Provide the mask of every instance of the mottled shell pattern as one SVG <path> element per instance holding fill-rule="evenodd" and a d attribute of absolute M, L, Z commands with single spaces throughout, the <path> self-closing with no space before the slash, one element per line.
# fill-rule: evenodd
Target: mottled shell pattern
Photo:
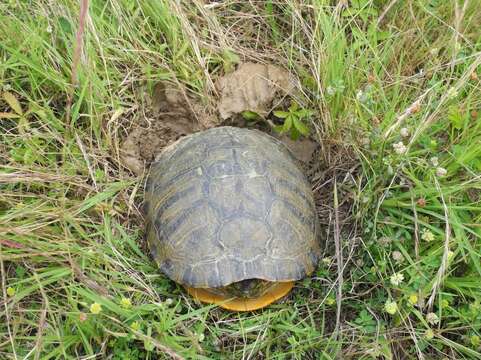
<path fill-rule="evenodd" d="M 297 161 L 285 146 L 273 137 L 259 131 L 232 127 L 218 127 L 184 137 L 163 150 L 152 165 L 146 187 L 147 238 L 150 249 L 161 270 L 174 281 L 191 287 L 202 288 L 222 287 L 245 279 L 260 279 L 272 281 L 291 281 L 300 279 L 313 271 L 319 258 L 318 225 L 312 190 Z"/>

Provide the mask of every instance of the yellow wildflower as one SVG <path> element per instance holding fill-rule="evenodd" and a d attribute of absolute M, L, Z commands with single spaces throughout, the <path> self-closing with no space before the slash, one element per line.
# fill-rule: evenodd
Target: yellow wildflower
<path fill-rule="evenodd" d="M 408 302 L 409 301 L 410 304 L 415 305 L 418 303 L 418 298 L 417 294 L 413 293 L 409 296 Z"/>
<path fill-rule="evenodd" d="M 388 300 L 385 304 L 384 309 L 385 311 L 391 315 L 393 315 L 397 312 L 398 308 L 396 302 Z"/>
<path fill-rule="evenodd" d="M 99 314 L 102 310 L 102 306 L 98 303 L 94 302 L 96 303 L 91 304 L 90 308 L 90 312 L 93 314 Z"/>
<path fill-rule="evenodd" d="M 140 323 L 138 321 L 134 321 L 131 325 L 131 329 L 135 331 L 139 331 L 140 329 Z"/>
<path fill-rule="evenodd" d="M 7 295 L 11 297 L 13 297 L 14 296 L 16 291 L 15 290 L 14 288 L 10 287 L 8 287 L 6 291 Z"/>
<path fill-rule="evenodd" d="M 479 336 L 475 335 L 474 335 L 470 337 L 470 340 L 471 344 L 475 347 L 477 347 L 481 344 L 481 340 Z"/>
<path fill-rule="evenodd" d="M 130 299 L 126 298 L 122 298 L 121 301 L 121 305 L 124 309 L 128 309 L 131 308 L 132 304 Z"/>
<path fill-rule="evenodd" d="M 424 335 L 427 340 L 429 340 L 433 339 L 434 335 L 434 333 L 432 329 L 428 329 L 428 331 L 427 329 Z"/>

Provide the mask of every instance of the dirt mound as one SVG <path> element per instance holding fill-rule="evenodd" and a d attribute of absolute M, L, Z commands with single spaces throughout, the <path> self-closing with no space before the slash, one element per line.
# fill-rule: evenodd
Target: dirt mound
<path fill-rule="evenodd" d="M 206 110 L 207 106 L 201 103 L 200 99 L 184 89 L 176 87 L 166 83 L 157 84 L 150 99 L 150 108 L 147 112 L 148 116 L 139 124 L 136 124 L 121 146 L 120 153 L 122 163 L 133 172 L 138 175 L 142 174 L 149 164 L 164 147 L 176 141 L 179 137 L 216 126 L 222 125 L 222 121 L 229 119 L 235 122 L 236 115 L 240 114 L 245 111 L 252 111 L 264 117 L 268 115 L 276 105 L 275 100 L 291 95 L 294 91 L 296 82 L 293 76 L 285 70 L 277 66 L 252 63 L 243 63 L 237 70 L 218 79 L 216 83 L 220 96 L 217 106 L 218 116 Z M 270 131 L 272 135 L 283 141 L 300 161 L 307 163 L 311 160 L 313 152 L 318 146 L 317 142 L 307 138 L 294 141 L 287 136 L 280 136 Z"/>
<path fill-rule="evenodd" d="M 244 63 L 234 72 L 218 79 L 216 85 L 221 95 L 218 107 L 220 117 L 225 120 L 233 115 L 246 111 L 252 111 L 264 116 L 270 112 L 272 103 L 276 96 L 285 96 L 291 93 L 295 87 L 295 82 L 292 76 L 288 72 L 277 66 L 252 63 Z"/>
<path fill-rule="evenodd" d="M 133 172 L 140 175 L 148 165 L 162 149 L 182 136 L 218 125 L 217 118 L 206 111 L 206 106 L 202 104 L 198 98 L 188 92 L 184 89 L 175 88 L 164 83 L 160 83 L 155 86 L 151 99 L 151 118 L 143 120 L 141 124 L 137 124 L 121 145 L 120 154 L 123 164 Z"/>

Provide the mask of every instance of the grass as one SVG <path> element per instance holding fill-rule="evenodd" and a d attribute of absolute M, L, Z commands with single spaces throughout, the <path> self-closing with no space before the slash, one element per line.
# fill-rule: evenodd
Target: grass
<path fill-rule="evenodd" d="M 0 165 L 0 252 L 1 286 L 0 359 L 151 359 L 164 358 L 373 359 L 377 358 L 480 359 L 481 313 L 481 82 L 481 14 L 477 1 L 317 1 L 213 2 L 129 1 L 90 1 L 76 88 L 71 85 L 73 55 L 79 10 L 78 1 L 63 0 L 58 2 L 9 0 L 0 3 Z M 146 109 L 145 95 L 160 79 L 182 84 L 202 96 L 208 106 L 215 103 L 215 78 L 232 69 L 238 61 L 276 62 L 298 76 L 301 84 L 295 99 L 303 108 L 316 109 L 311 126 L 322 147 L 318 161 L 324 170 L 312 178 L 318 195 L 324 200 L 319 210 L 329 232 L 324 258 L 314 276 L 298 283 L 290 298 L 259 312 L 231 313 L 194 302 L 180 287 L 163 277 L 146 254 L 139 205 L 142 200 L 142 182 L 119 163 L 118 144 Z M 339 252 L 334 251 L 333 199 L 338 199 Z M 70 117 L 66 115 L 69 94 L 73 94 Z M 340 323 L 336 326 L 337 308 L 341 308 Z"/>

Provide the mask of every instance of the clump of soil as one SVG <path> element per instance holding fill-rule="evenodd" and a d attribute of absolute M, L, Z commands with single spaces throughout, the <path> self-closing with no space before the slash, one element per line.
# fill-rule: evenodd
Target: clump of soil
<path fill-rule="evenodd" d="M 144 121 L 136 126 L 134 128 L 121 145 L 120 152 L 122 163 L 133 172 L 138 175 L 142 173 L 146 167 L 164 147 L 178 139 L 179 137 L 219 125 L 219 121 L 215 117 L 206 111 L 206 106 L 202 105 L 199 99 L 189 93 L 184 89 L 174 88 L 164 83 L 160 83 L 155 86 L 151 100 L 151 106 L 152 118 Z"/>
<path fill-rule="evenodd" d="M 291 93 L 295 87 L 295 82 L 292 76 L 286 71 L 278 66 L 252 63 L 248 62 L 240 65 L 238 69 L 232 73 L 218 79 L 216 85 L 220 93 L 220 98 L 218 106 L 219 114 L 222 119 L 227 119 L 233 115 L 248 111 L 255 112 L 262 116 L 266 116 L 270 112 L 270 108 L 274 99 L 280 95 L 285 96 Z"/>
<path fill-rule="evenodd" d="M 254 112 L 265 118 L 271 111 L 272 107 L 276 107 L 282 99 L 294 92 L 296 81 L 290 73 L 278 66 L 252 63 L 248 62 L 240 65 L 237 70 L 218 79 L 216 83 L 220 96 L 217 106 L 218 115 L 208 111 L 206 106 L 200 100 L 185 89 L 173 87 L 165 83 L 160 83 L 155 86 L 151 99 L 151 107 L 148 118 L 137 124 L 121 145 L 120 154 L 122 163 L 133 172 L 138 175 L 142 174 L 163 148 L 172 143 L 182 136 L 224 124 L 227 119 L 234 121 L 237 115 L 247 111 Z M 305 164 L 309 163 L 315 150 L 318 146 L 317 142 L 308 138 L 304 138 L 294 141 L 287 136 L 281 136 L 272 132 L 271 134 L 280 140 L 289 148 L 296 158 Z M 269 128 L 267 122 L 263 120 L 265 127 Z M 280 100 L 278 104 L 274 103 L 276 99 Z"/>

